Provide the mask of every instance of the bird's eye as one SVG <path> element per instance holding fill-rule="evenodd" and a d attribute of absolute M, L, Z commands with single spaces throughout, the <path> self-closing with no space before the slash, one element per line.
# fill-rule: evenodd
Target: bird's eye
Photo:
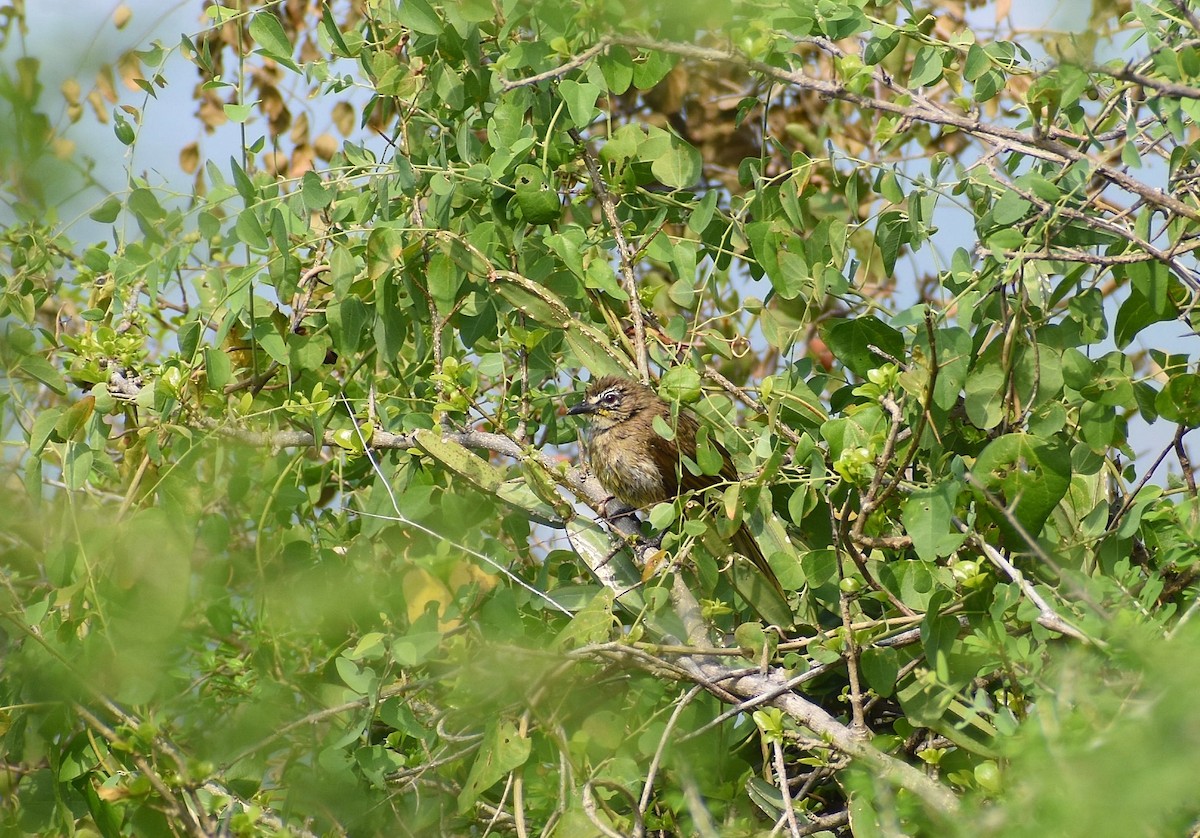
<path fill-rule="evenodd" d="M 602 397 L 602 401 L 605 405 L 612 406 L 619 403 L 619 396 L 614 392 L 608 392 Z"/>

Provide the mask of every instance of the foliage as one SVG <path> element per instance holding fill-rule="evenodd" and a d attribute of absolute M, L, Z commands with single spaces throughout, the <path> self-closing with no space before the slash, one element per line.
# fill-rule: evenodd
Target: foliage
<path fill-rule="evenodd" d="M 204 28 L 171 44 L 142 44 L 57 101 L 43 89 L 39 57 L 21 54 L 22 5 L 2 17 L 3 294 L 0 298 L 3 428 L 3 822 L 5 834 L 770 834 L 882 835 L 1175 834 L 1196 826 L 1195 630 L 1200 503 L 1183 439 L 1200 414 L 1200 373 L 1190 341 L 1159 342 L 1195 326 L 1200 21 L 1182 0 L 1093 5 L 1085 34 L 1018 33 L 1006 21 L 1008 3 L 901 2 L 402 2 L 207 5 Z M 747 477 L 718 491 L 716 514 L 686 498 L 631 516 L 606 516 L 606 497 L 575 463 L 577 426 L 564 415 L 584 377 L 610 372 L 652 378 L 665 396 L 698 414 Z M 159 98 L 186 87 L 179 56 L 199 74 L 190 108 L 211 136 L 178 149 L 191 189 L 128 167 L 126 188 L 100 194 L 87 164 L 71 169 L 70 123 L 109 123 L 115 144 L 138 149 L 149 126 L 175 118 Z M 721 547 L 745 520 L 790 594 L 782 614 Z M 91 196 L 90 225 L 60 220 L 71 188 Z M 236 134 L 238 154 L 205 151 Z M 141 98 L 122 101 L 117 76 Z M 1147 425 L 1150 451 L 1130 439 Z"/>

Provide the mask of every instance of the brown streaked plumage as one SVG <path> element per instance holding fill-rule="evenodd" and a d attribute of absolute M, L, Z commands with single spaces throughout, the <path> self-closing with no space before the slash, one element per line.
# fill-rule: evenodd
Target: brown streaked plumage
<path fill-rule="evenodd" d="M 680 453 L 695 461 L 699 426 L 695 418 L 683 410 L 673 419 L 670 405 L 647 386 L 620 376 L 605 376 L 592 381 L 587 388 L 582 402 L 569 410 L 569 414 L 586 416 L 589 424 L 584 446 L 590 468 L 602 485 L 621 502 L 640 508 L 671 499 L 687 491 L 702 491 L 714 485 L 736 482 L 739 478 L 728 452 L 716 442 L 711 442 L 723 458 L 719 473 L 714 475 L 693 475 L 681 460 Z M 734 550 L 746 556 L 782 596 L 783 590 L 751 533 L 744 523 L 735 535 L 732 544 Z M 652 426 L 657 416 L 676 432 L 674 441 L 664 438 Z"/>

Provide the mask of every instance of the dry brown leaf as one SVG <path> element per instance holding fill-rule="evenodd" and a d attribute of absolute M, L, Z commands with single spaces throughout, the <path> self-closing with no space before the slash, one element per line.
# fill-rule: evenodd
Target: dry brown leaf
<path fill-rule="evenodd" d="M 349 136 L 354 129 L 354 109 L 347 103 L 342 101 L 335 104 L 332 114 L 333 121 L 339 132 L 344 136 Z"/>
<path fill-rule="evenodd" d="M 211 91 L 206 91 L 201 100 L 197 114 L 208 132 L 212 133 L 216 128 L 228 122 L 228 118 L 224 111 L 223 105 Z"/>
<path fill-rule="evenodd" d="M 260 85 L 259 89 L 261 94 L 260 109 L 270 120 L 271 136 L 277 136 L 288 129 L 291 123 L 291 116 L 277 87 L 273 85 Z"/>
<path fill-rule="evenodd" d="M 327 162 L 336 154 L 339 146 L 338 141 L 331 135 L 327 133 L 321 133 L 312 144 L 318 158 Z"/>
<path fill-rule="evenodd" d="M 142 88 L 134 79 L 145 80 L 140 61 L 134 52 L 130 51 L 123 54 L 118 60 L 117 69 L 125 86 L 130 90 L 136 92 L 141 92 Z"/>
<path fill-rule="evenodd" d="M 112 20 L 115 27 L 119 30 L 123 29 L 131 19 L 133 15 L 132 11 L 128 5 L 122 3 L 115 8 L 112 15 Z"/>
<path fill-rule="evenodd" d="M 73 78 L 69 78 L 61 84 L 60 90 L 69 104 L 78 105 L 80 101 L 81 88 L 78 82 Z"/>
<path fill-rule="evenodd" d="M 309 120 L 306 112 L 301 112 L 293 121 L 289 136 L 291 141 L 297 146 L 308 143 L 309 138 Z"/>
<path fill-rule="evenodd" d="M 284 5 L 285 21 L 293 32 L 303 28 L 305 23 L 305 19 L 308 3 L 304 0 L 286 0 Z"/>
<path fill-rule="evenodd" d="M 105 802 L 116 802 L 130 797 L 131 793 L 127 788 L 120 786 L 98 786 L 95 790 L 98 798 Z"/>
<path fill-rule="evenodd" d="M 268 151 L 263 154 L 263 170 L 273 176 L 278 176 L 284 174 L 288 168 L 288 160 L 286 156 L 283 152 L 275 150 L 276 151 Z"/>
<path fill-rule="evenodd" d="M 102 124 L 107 124 L 109 120 L 109 116 L 106 103 L 105 103 L 101 94 L 98 90 L 94 89 L 87 95 L 87 101 L 92 107 L 96 120 Z"/>
<path fill-rule="evenodd" d="M 300 45 L 299 58 L 301 64 L 308 64 L 323 58 L 324 55 L 319 48 L 315 40 L 311 37 L 304 37 L 301 41 Z"/>
<path fill-rule="evenodd" d="M 108 103 L 116 103 L 118 98 L 115 89 L 113 69 L 110 65 L 103 65 L 97 72 L 95 80 L 95 89 Z"/>
<path fill-rule="evenodd" d="M 315 153 L 313 147 L 307 144 L 301 144 L 296 147 L 293 152 L 291 165 L 289 170 L 288 177 L 297 179 L 301 177 L 306 173 L 314 170 L 314 164 Z"/>
<path fill-rule="evenodd" d="M 188 174 L 193 174 L 198 170 L 200 157 L 198 143 L 192 142 L 181 149 L 179 155 L 179 164 L 181 169 Z"/>
<path fill-rule="evenodd" d="M 76 148 L 76 144 L 72 141 L 62 137 L 55 137 L 51 143 L 51 150 L 55 157 L 61 160 L 66 160 L 74 155 Z"/>

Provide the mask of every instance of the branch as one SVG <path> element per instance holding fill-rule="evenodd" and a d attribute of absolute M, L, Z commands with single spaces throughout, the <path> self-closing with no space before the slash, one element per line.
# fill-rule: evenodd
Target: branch
<path fill-rule="evenodd" d="M 1163 81 L 1141 74 L 1129 67 L 1115 70 L 1100 67 L 1091 69 L 1095 73 L 1107 75 L 1115 79 L 1129 82 L 1152 89 L 1168 97 L 1186 99 L 1200 99 L 1200 89 L 1186 85 Z"/>
<path fill-rule="evenodd" d="M 952 523 L 962 533 L 967 535 L 967 540 L 1007 577 L 1018 586 L 1022 593 L 1039 611 L 1037 622 L 1046 628 L 1072 638 L 1102 647 L 1102 642 L 1085 634 L 1062 618 L 1040 594 L 1032 583 L 998 550 L 973 533 L 963 521 L 954 516 Z M 966 477 L 969 482 L 981 491 L 986 492 L 986 488 L 972 475 L 968 473 Z M 1020 529 L 1020 524 L 1011 516 L 1009 522 Z M 988 492 L 989 499 L 1003 511 L 1007 511 L 992 498 Z M 1032 543 L 1022 529 L 1021 534 Z"/>
<path fill-rule="evenodd" d="M 612 232 L 617 247 L 624 289 L 629 297 L 629 312 L 634 334 L 634 354 L 641 381 L 649 384 L 649 369 L 644 319 L 634 270 L 637 254 L 624 235 L 612 193 L 608 190 L 594 156 L 588 148 L 577 129 L 571 128 L 568 133 L 579 146 L 590 177 L 593 192 L 600 203 L 605 218 Z"/>
<path fill-rule="evenodd" d="M 947 818 L 957 812 L 959 803 L 954 794 L 914 767 L 879 750 L 816 704 L 794 692 L 791 678 L 781 669 L 771 668 L 764 672 L 759 669 L 732 669 L 717 658 L 700 655 L 684 655 L 674 665 L 685 671 L 689 678 L 723 701 L 732 704 L 745 700 L 761 701 L 762 695 L 772 695 L 767 703 L 785 713 L 832 745 L 836 749 L 874 769 L 879 777 L 916 795 L 936 814 Z M 685 623 L 689 639 L 695 646 L 708 633 L 694 595 L 677 574 L 671 590 L 672 604 Z"/>
<path fill-rule="evenodd" d="M 1199 210 L 1112 167 L 1060 141 L 985 122 L 975 117 L 955 113 L 935 105 L 917 92 L 889 84 L 899 97 L 911 98 L 919 104 L 910 105 L 853 92 L 840 82 L 812 78 L 798 71 L 784 69 L 734 52 L 637 36 L 621 35 L 600 42 L 663 52 L 702 61 L 735 65 L 802 90 L 812 91 L 825 98 L 843 101 L 858 107 L 925 123 L 955 128 L 1003 151 L 1013 151 L 1064 166 L 1076 162 L 1085 162 L 1093 168 L 1095 174 L 1154 205 L 1195 221 L 1200 221 Z"/>
<path fill-rule="evenodd" d="M 912 793 L 923 801 L 932 813 L 947 820 L 959 811 L 959 802 L 953 793 L 910 764 L 882 752 L 814 703 L 789 689 L 777 695 L 769 703 L 806 727 L 837 750 L 871 768 L 877 777 Z M 693 679 L 702 684 L 720 684 L 720 691 L 741 698 L 750 698 L 780 689 L 787 679 L 780 670 L 772 669 L 763 674 L 757 671 L 734 673 L 718 662 L 696 656 L 681 658 L 680 665 L 687 667 Z"/>
<path fill-rule="evenodd" d="M 501 83 L 501 92 L 507 92 L 521 87 L 534 85 L 544 81 L 561 78 L 577 68 L 582 66 L 599 54 L 607 50 L 610 44 L 607 40 L 602 40 L 559 67 L 530 76 L 514 80 L 506 80 Z"/>
<path fill-rule="evenodd" d="M 162 778 L 150 765 L 144 756 L 131 749 L 129 753 L 130 758 L 171 812 L 176 822 L 183 825 L 187 833 L 195 838 L 207 838 L 213 833 L 202 810 L 197 812 L 178 798 Z M 125 745 L 118 733 L 77 702 L 72 709 L 111 746 L 117 747 Z"/>

